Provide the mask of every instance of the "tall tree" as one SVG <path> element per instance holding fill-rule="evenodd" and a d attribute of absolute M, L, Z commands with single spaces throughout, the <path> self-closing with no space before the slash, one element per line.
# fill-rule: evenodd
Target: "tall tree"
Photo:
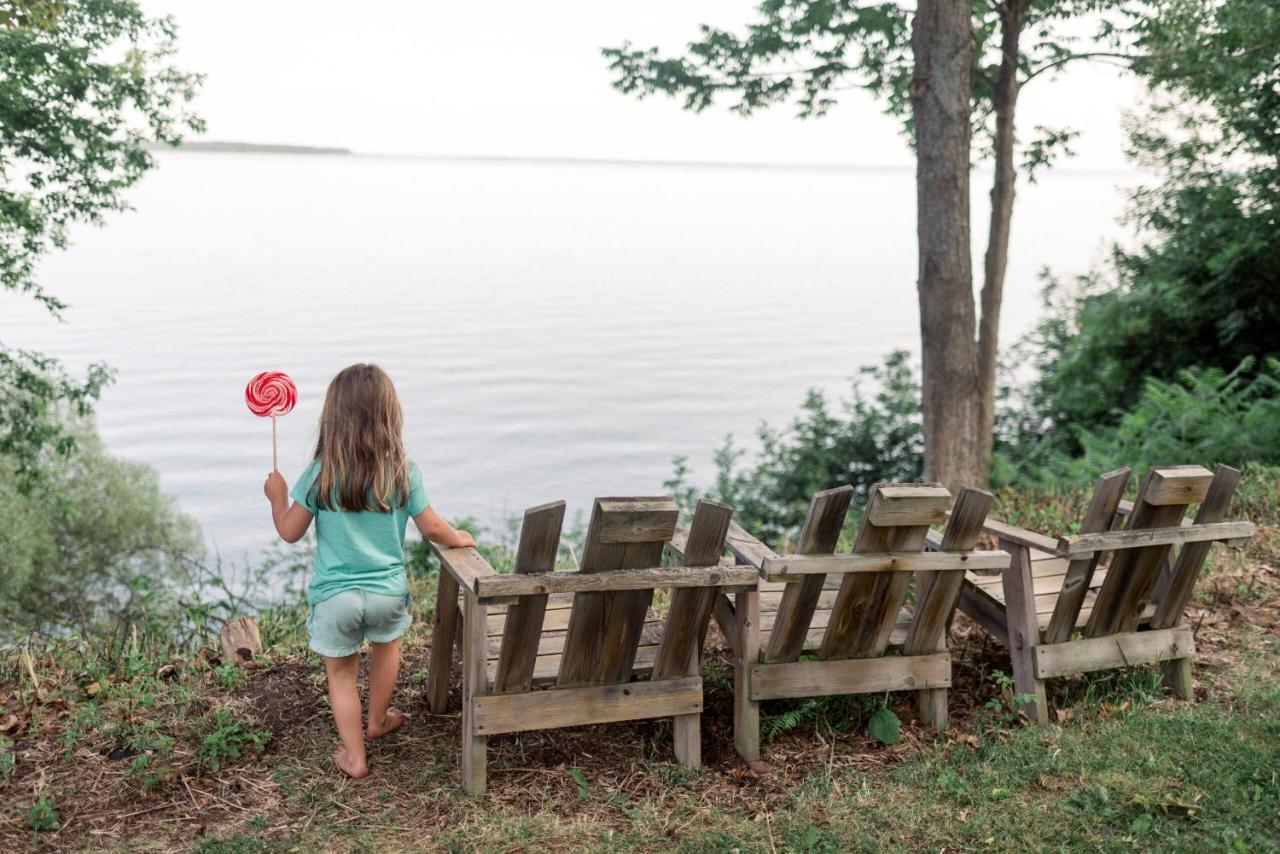
<path fill-rule="evenodd" d="M 1069 129 L 1037 127 L 1035 136 L 1019 149 L 1015 121 L 1018 99 L 1024 84 L 1082 58 L 1124 61 L 1129 33 L 1115 22 L 1131 4 L 1128 0 L 972 0 L 965 6 L 971 18 L 970 118 L 979 155 L 993 160 L 994 172 L 979 325 L 971 292 L 927 290 L 932 295 L 957 301 L 945 310 L 961 324 L 977 341 L 972 348 L 948 340 L 942 348 L 974 365 L 931 377 L 938 365 L 925 355 L 925 421 L 953 435 L 954 424 L 967 443 L 941 453 L 939 432 L 926 430 L 927 475 L 945 482 L 986 483 L 989 468 L 994 418 L 995 379 L 999 347 L 999 322 L 1019 167 L 1030 177 L 1068 148 L 1075 134 Z M 749 26 L 744 36 L 705 25 L 685 57 L 664 58 L 656 48 L 637 50 L 628 45 L 603 50 L 621 91 L 642 97 L 660 92 L 683 97 L 686 109 L 700 111 L 712 105 L 719 94 L 736 94 L 732 110 L 744 114 L 794 98 L 801 116 L 821 116 L 833 108 L 838 90 L 859 85 L 883 99 L 886 111 L 902 119 L 907 134 L 916 134 L 917 109 L 912 3 L 851 0 L 764 0 L 759 8 L 761 20 Z M 1067 31 L 1082 15 L 1095 14 L 1096 34 L 1084 50 Z M 921 281 L 921 317 L 938 309 L 923 304 L 926 285 Z M 973 406 L 952 398 L 962 394 L 975 397 Z M 1026 33 L 1034 34 L 1030 46 L 1023 41 Z"/>
<path fill-rule="evenodd" d="M 970 245 L 970 95 L 974 45 L 970 30 L 969 0 L 920 0 L 912 31 L 913 74 L 910 86 L 916 153 L 918 280 L 922 350 L 923 425 L 925 442 L 925 475 L 951 486 L 986 481 L 972 449 L 977 445 L 977 367 Z"/>
<path fill-rule="evenodd" d="M 36 274 L 40 258 L 67 245 L 73 224 L 101 222 L 105 213 L 127 208 L 123 193 L 155 164 L 147 146 L 158 141 L 176 145 L 185 131 L 202 129 L 201 121 L 188 110 L 201 78 L 171 66 L 176 28 L 170 18 L 148 18 L 134 0 L 20 0 L 0 5 L 0 288 L 32 297 L 60 320 L 65 305 L 43 287 Z M 69 452 L 75 441 L 64 414 L 87 415 L 110 374 L 104 366 L 94 365 L 84 379 L 71 378 L 52 357 L 6 347 L 0 341 L 0 453 L 10 458 L 21 483 L 30 486 L 49 452 Z"/>

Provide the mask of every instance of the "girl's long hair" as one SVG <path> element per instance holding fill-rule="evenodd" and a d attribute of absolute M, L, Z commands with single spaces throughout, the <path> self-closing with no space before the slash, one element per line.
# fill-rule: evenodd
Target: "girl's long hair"
<path fill-rule="evenodd" d="M 338 373 L 328 387 L 321 416 L 315 456 L 321 465 L 314 487 L 314 497 L 319 507 L 329 510 L 386 512 L 405 503 L 409 492 L 408 462 L 402 439 L 403 414 L 392 380 L 382 369 L 372 364 L 355 364 Z"/>

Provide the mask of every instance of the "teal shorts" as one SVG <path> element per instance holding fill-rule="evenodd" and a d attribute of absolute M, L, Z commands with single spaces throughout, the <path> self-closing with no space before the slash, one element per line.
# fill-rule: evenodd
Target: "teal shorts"
<path fill-rule="evenodd" d="M 412 623 L 409 607 L 410 599 L 408 595 L 386 595 L 358 589 L 348 589 L 340 592 L 312 606 L 308 623 L 311 650 L 325 657 L 345 657 L 358 653 L 365 639 L 373 643 L 387 643 L 400 638 Z"/>

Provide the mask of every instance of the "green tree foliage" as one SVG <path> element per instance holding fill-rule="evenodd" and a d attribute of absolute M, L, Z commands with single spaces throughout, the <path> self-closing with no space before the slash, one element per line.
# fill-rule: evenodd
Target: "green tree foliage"
<path fill-rule="evenodd" d="M 659 93 L 680 97 L 685 108 L 700 113 L 722 97 L 734 98 L 730 109 L 742 115 L 793 100 L 801 117 L 824 116 L 836 103 L 840 90 L 863 87 L 882 100 L 887 113 L 901 120 L 909 137 L 912 129 L 911 82 L 913 67 L 910 40 L 914 3 L 853 0 L 765 0 L 758 6 L 758 19 L 744 28 L 742 35 L 704 23 L 685 56 L 664 56 L 658 48 L 637 49 L 629 43 L 603 50 L 619 91 L 643 97 Z M 1035 38 L 1022 49 L 1018 61 L 1024 83 L 1042 75 L 1050 75 L 1077 58 L 1122 58 L 1126 35 L 1120 14 L 1129 4 L 1119 0 L 1031 0 L 1025 4 L 1021 29 Z M 973 0 L 973 35 L 976 43 L 973 106 L 974 135 L 980 155 L 989 156 L 994 142 L 994 100 L 1002 49 L 1000 34 L 1004 4 L 995 0 Z M 1023 147 L 1023 166 L 1030 173 L 1068 150 L 1076 132 L 1063 128 L 1037 127 Z M 1081 48 L 1079 18 L 1093 14 L 1096 31 Z"/>
<path fill-rule="evenodd" d="M 841 401 L 836 412 L 821 391 L 810 390 L 801 412 L 785 429 L 762 425 L 757 434 L 762 449 L 752 462 L 744 462 L 745 451 L 735 446 L 731 435 L 715 456 L 717 475 L 711 494 L 735 508 L 735 520 L 776 543 L 797 533 L 814 492 L 847 484 L 855 486 L 854 504 L 864 505 L 869 488 L 878 482 L 920 480 L 923 467 L 923 440 L 920 421 L 920 385 L 905 350 L 888 355 L 883 365 L 863 368 L 853 384 L 850 397 Z M 683 459 L 676 460 L 676 476 L 666 484 L 688 503 L 697 495 L 686 483 L 687 468 Z"/>
<path fill-rule="evenodd" d="M 42 257 L 67 245 L 72 225 L 101 222 L 106 213 L 127 208 L 123 193 L 155 164 L 147 147 L 155 142 L 177 144 L 185 131 L 202 129 L 201 121 L 188 110 L 200 78 L 171 66 L 175 32 L 172 19 L 147 17 L 135 0 L 21 0 L 0 5 L 0 289 L 31 296 L 59 318 L 65 306 L 38 281 L 37 264 Z M 93 366 L 82 380 L 70 377 L 52 359 L 26 351 L 6 348 L 0 342 L 0 453 L 9 458 L 24 485 L 33 481 L 45 448 L 68 454 L 72 437 L 60 430 L 68 407 L 78 415 L 86 414 L 110 375 L 104 366 Z"/>
<path fill-rule="evenodd" d="M 75 440 L 68 455 L 48 454 L 43 463 L 41 489 L 20 492 L 12 462 L 0 456 L 0 627 L 0 638 L 35 629 L 72 625 L 92 628 L 107 616 L 127 613 L 143 605 L 171 604 L 177 591 L 187 586 L 203 552 L 197 525 L 176 510 L 171 500 L 161 494 L 155 473 L 147 466 L 107 456 L 94 432 L 85 424 L 64 431 Z"/>
<path fill-rule="evenodd" d="M 1280 354 L 1280 7 L 1270 0 L 1161 0 L 1157 13 L 1142 24 L 1141 44 L 1147 57 L 1140 65 L 1153 86 L 1154 105 L 1129 128 L 1133 154 L 1141 165 L 1163 176 L 1161 182 L 1134 192 L 1128 217 L 1144 237 L 1137 249 L 1116 248 L 1108 267 L 1077 280 L 1074 287 L 1050 286 L 1049 313 L 1021 354 L 1039 375 L 1007 424 L 1012 445 L 1070 455 L 1082 453 L 1081 431 L 1121 423 L 1127 410 L 1144 398 L 1151 377 L 1169 384 L 1194 367 L 1232 371 L 1246 359 L 1255 371 Z"/>

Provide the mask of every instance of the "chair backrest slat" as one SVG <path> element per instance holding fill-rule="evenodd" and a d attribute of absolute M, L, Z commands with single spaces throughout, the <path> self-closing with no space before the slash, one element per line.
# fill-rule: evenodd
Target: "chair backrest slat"
<path fill-rule="evenodd" d="M 768 644 L 762 655 L 765 662 L 794 662 L 802 652 L 810 623 L 822 592 L 826 576 L 814 574 L 796 582 L 787 582 L 779 602 Z M 812 500 L 797 545 L 796 554 L 828 554 L 833 552 L 838 542 L 853 491 L 849 485 L 817 493 Z"/>
<path fill-rule="evenodd" d="M 875 657 L 884 654 L 894 624 L 904 602 L 911 580 L 911 573 L 849 573 L 843 577 L 818 656 L 824 659 Z M 853 548 L 854 553 L 894 551 L 918 551 L 923 548 L 931 523 L 944 521 L 950 494 L 941 484 L 891 485 L 873 486 Z"/>
<path fill-rule="evenodd" d="M 525 692 L 531 690 L 541 633 L 548 599 L 547 595 L 526 595 L 507 608 L 494 688 L 496 694 Z M 557 501 L 525 511 L 514 568 L 516 573 L 544 573 L 554 571 L 565 510 L 565 502 Z"/>
<path fill-rule="evenodd" d="M 1211 547 L 1212 541 L 1186 543 L 1180 549 L 1172 570 L 1168 575 L 1162 575 L 1156 591 L 1157 609 L 1151 623 L 1152 628 L 1169 628 L 1179 623 L 1190 598 L 1200 571 Z M 1223 521 L 1229 509 L 1230 503 L 1240 477 L 1239 470 L 1225 465 L 1218 465 L 1208 490 L 1198 509 L 1195 519 L 1197 525 Z"/>
<path fill-rule="evenodd" d="M 1044 633 L 1044 643 L 1056 643 L 1068 640 L 1073 632 L 1102 553 L 1095 553 L 1088 557 L 1070 562 L 1049 625 Z M 1130 469 L 1126 467 L 1103 474 L 1099 479 L 1080 529 L 1080 533 L 1104 532 L 1110 530 L 1130 474 Z"/>
<path fill-rule="evenodd" d="M 904 655 L 922 655 L 945 650 L 945 637 L 957 604 L 965 575 L 964 569 L 916 573 L 916 608 L 903 648 Z M 945 552 L 968 551 L 975 549 L 993 498 L 991 492 L 965 487 L 960 492 L 943 534 L 940 550 Z"/>
<path fill-rule="evenodd" d="M 1088 638 L 1136 630 L 1140 612 L 1155 584 L 1171 548 L 1169 544 L 1116 550 L 1084 632 Z M 1153 468 L 1147 473 L 1129 519 L 1128 530 L 1180 526 L 1187 505 L 1203 500 L 1213 474 L 1199 465 L 1166 468 Z"/>
<path fill-rule="evenodd" d="M 670 604 L 653 674 L 654 680 L 696 675 L 704 636 L 719 588 L 715 587 L 675 588 L 671 594 Z M 725 540 L 732 517 L 732 509 L 725 505 L 704 500 L 699 502 L 693 517 L 681 564 L 686 567 L 717 566 L 724 552 Z"/>
<path fill-rule="evenodd" d="M 653 591 L 645 590 L 576 594 L 568 626 L 557 682 L 560 687 L 621 683 L 630 678 Z M 654 567 L 660 563 L 665 543 L 674 533 L 678 510 L 670 498 L 601 499 L 595 502 L 580 567 L 581 572 L 598 572 L 617 569 Z"/>

